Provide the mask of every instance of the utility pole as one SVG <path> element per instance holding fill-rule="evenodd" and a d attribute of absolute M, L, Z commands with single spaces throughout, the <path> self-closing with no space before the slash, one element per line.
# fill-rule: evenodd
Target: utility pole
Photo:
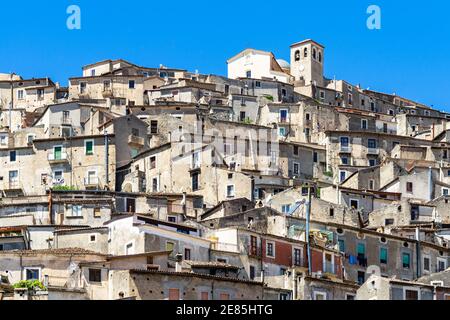
<path fill-rule="evenodd" d="M 310 224 L 311 204 L 312 197 L 311 192 L 311 187 L 308 183 L 308 199 L 306 207 L 306 235 L 307 251 L 308 269 L 308 273 L 311 274 L 312 268 L 311 256 L 310 245 Z"/>
<path fill-rule="evenodd" d="M 105 189 L 109 190 L 109 147 L 108 134 L 106 129 L 104 132 L 105 154 Z"/>

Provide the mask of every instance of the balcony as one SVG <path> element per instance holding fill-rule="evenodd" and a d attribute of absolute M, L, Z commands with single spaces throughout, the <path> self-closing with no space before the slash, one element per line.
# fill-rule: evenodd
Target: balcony
<path fill-rule="evenodd" d="M 128 140 L 128 144 L 140 147 L 143 147 L 145 144 L 144 138 L 133 135 L 129 135 Z"/>
<path fill-rule="evenodd" d="M 340 153 L 351 153 L 352 151 L 352 147 L 348 145 L 347 146 L 343 145 L 340 145 Z"/>
<path fill-rule="evenodd" d="M 289 124 L 289 121 L 287 117 L 278 117 L 278 123 L 281 124 Z"/>
<path fill-rule="evenodd" d="M 52 152 L 48 154 L 48 160 L 51 164 L 64 163 L 68 162 L 68 156 L 66 152 L 56 153 Z"/>
<path fill-rule="evenodd" d="M 1 189 L 6 192 L 9 191 L 11 191 L 22 190 L 22 186 L 20 182 L 18 181 L 8 181 L 10 182 L 6 182 L 1 185 Z"/>
<path fill-rule="evenodd" d="M 379 149 L 377 148 L 368 148 L 367 150 L 367 154 L 370 155 L 379 155 Z"/>
<path fill-rule="evenodd" d="M 253 246 L 249 245 L 248 248 L 247 253 L 249 257 L 253 257 L 260 258 L 262 257 L 262 248 L 257 246 Z"/>
<path fill-rule="evenodd" d="M 84 184 L 85 188 L 90 189 L 94 188 L 95 189 L 99 188 L 100 186 L 100 181 L 98 177 L 86 177 L 88 178 L 84 178 Z"/>
<path fill-rule="evenodd" d="M 113 91 L 111 89 L 107 89 L 105 88 L 102 92 L 103 99 L 104 98 L 112 98 L 113 96 Z"/>

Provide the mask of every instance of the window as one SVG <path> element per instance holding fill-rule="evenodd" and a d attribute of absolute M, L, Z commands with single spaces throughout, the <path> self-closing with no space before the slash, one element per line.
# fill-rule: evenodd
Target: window
<path fill-rule="evenodd" d="M 320 100 L 323 101 L 325 100 L 325 91 L 322 91 L 322 89 L 319 93 Z"/>
<path fill-rule="evenodd" d="M 84 94 L 86 92 L 87 84 L 86 82 L 80 82 L 79 85 L 79 90 L 80 94 Z"/>
<path fill-rule="evenodd" d="M 279 112 L 279 122 L 281 123 L 285 123 L 287 122 L 288 114 L 288 110 L 286 109 L 280 109 Z"/>
<path fill-rule="evenodd" d="M 82 206 L 78 205 L 73 205 L 72 208 L 72 217 L 81 217 L 82 215 Z"/>
<path fill-rule="evenodd" d="M 406 191 L 409 193 L 413 193 L 413 183 L 411 182 L 407 182 L 406 185 Z"/>
<path fill-rule="evenodd" d="M 365 272 L 361 271 L 358 271 L 357 276 L 357 281 L 359 285 L 360 285 L 364 284 L 365 280 Z"/>
<path fill-rule="evenodd" d="M 442 191 L 442 195 L 444 196 L 448 196 L 449 194 L 449 189 L 447 188 L 443 188 Z"/>
<path fill-rule="evenodd" d="M 155 169 L 156 167 L 156 156 L 152 156 L 151 158 L 150 156 L 150 169 Z"/>
<path fill-rule="evenodd" d="M 313 294 L 313 300 L 327 300 L 327 296 L 326 292 L 318 291 L 314 291 Z"/>
<path fill-rule="evenodd" d="M 0 145 L 7 145 L 8 136 L 6 135 L 0 135 Z"/>
<path fill-rule="evenodd" d="M 275 258 L 275 246 L 274 242 L 271 242 L 267 241 L 266 244 L 266 256 L 269 257 Z"/>
<path fill-rule="evenodd" d="M 369 190 L 374 190 L 375 188 L 374 189 L 375 182 L 372 178 L 370 181 L 369 179 Z"/>
<path fill-rule="evenodd" d="M 287 214 L 290 212 L 291 205 L 289 204 L 285 205 L 282 205 L 282 213 Z"/>
<path fill-rule="evenodd" d="M 158 177 L 156 177 L 152 179 L 152 192 L 159 192 L 159 183 L 158 179 L 159 181 Z"/>
<path fill-rule="evenodd" d="M 249 276 L 250 280 L 254 280 L 256 274 L 255 267 L 251 265 L 250 264 L 249 271 Z"/>
<path fill-rule="evenodd" d="M 288 300 L 289 298 L 289 294 L 285 293 L 280 293 L 279 296 L 279 300 Z"/>
<path fill-rule="evenodd" d="M 419 290 L 411 289 L 405 289 L 404 292 L 404 300 L 419 300 Z"/>
<path fill-rule="evenodd" d="M 109 90 L 111 86 L 111 82 L 108 80 L 107 80 L 103 82 L 103 86 L 104 90 L 105 91 Z"/>
<path fill-rule="evenodd" d="M 293 149 L 294 156 L 295 155 L 299 155 L 299 147 L 298 146 L 294 146 Z"/>
<path fill-rule="evenodd" d="M 361 122 L 361 129 L 365 130 L 368 129 L 368 121 L 366 119 L 362 119 Z"/>
<path fill-rule="evenodd" d="M 359 200 L 353 199 L 351 199 L 350 202 L 350 206 L 353 210 L 354 209 L 358 210 L 359 206 Z"/>
<path fill-rule="evenodd" d="M 191 260 L 191 249 L 187 248 L 185 248 L 184 251 L 184 259 L 187 260 Z"/>
<path fill-rule="evenodd" d="M 321 62 L 322 62 L 322 53 L 320 50 L 318 53 L 318 61 Z"/>
<path fill-rule="evenodd" d="M 318 162 L 318 153 L 317 152 L 313 152 L 313 162 L 316 163 Z"/>
<path fill-rule="evenodd" d="M 152 133 L 150 134 L 157 134 L 158 132 L 158 121 L 154 120 L 151 120 L 150 126 L 151 128 L 150 132 Z"/>
<path fill-rule="evenodd" d="M 340 182 L 342 182 L 346 180 L 346 172 L 344 171 L 340 171 Z"/>
<path fill-rule="evenodd" d="M 10 151 L 9 154 L 9 158 L 10 162 L 15 162 L 16 160 L 16 151 L 14 150 L 12 151 Z"/>
<path fill-rule="evenodd" d="M 345 300 L 355 300 L 355 296 L 354 294 L 346 293 L 345 296 Z"/>
<path fill-rule="evenodd" d="M 253 73 L 249 70 L 247 71 L 246 72 L 246 76 L 247 78 L 251 78 L 252 74 Z"/>
<path fill-rule="evenodd" d="M 339 239 L 338 242 L 339 247 L 339 251 L 343 253 L 345 252 L 345 241 L 343 239 Z"/>
<path fill-rule="evenodd" d="M 430 257 L 428 256 L 424 256 L 423 259 L 423 270 L 429 272 L 430 272 Z"/>
<path fill-rule="evenodd" d="M 199 174 L 198 172 L 194 172 L 191 177 L 192 183 L 192 191 L 196 191 L 199 190 Z"/>
<path fill-rule="evenodd" d="M 234 197 L 235 195 L 235 190 L 234 185 L 228 185 L 227 188 L 227 197 Z"/>
<path fill-rule="evenodd" d="M 100 218 L 101 216 L 101 208 L 94 208 L 94 218 Z"/>
<path fill-rule="evenodd" d="M 300 59 L 300 51 L 298 50 L 296 50 L 294 54 L 294 59 L 295 61 L 299 61 Z"/>
<path fill-rule="evenodd" d="M 312 55 L 313 59 L 316 59 L 317 57 L 317 53 L 316 55 L 317 52 L 315 48 L 313 48 Z"/>
<path fill-rule="evenodd" d="M 18 90 L 17 95 L 18 100 L 23 100 L 24 98 L 24 90 Z"/>
<path fill-rule="evenodd" d="M 279 127 L 279 136 L 284 137 L 286 137 L 286 128 L 282 127 Z"/>
<path fill-rule="evenodd" d="M 369 166 L 372 167 L 376 166 L 377 164 L 377 160 L 375 159 L 369 159 Z"/>
<path fill-rule="evenodd" d="M 102 270 L 100 269 L 89 269 L 89 282 L 102 282 Z"/>
<path fill-rule="evenodd" d="M 135 80 L 129 80 L 129 89 L 135 89 Z"/>
<path fill-rule="evenodd" d="M 350 92 L 348 95 L 348 104 L 351 105 L 352 105 L 353 101 L 353 96 Z"/>
<path fill-rule="evenodd" d="M 330 217 L 334 217 L 334 208 L 329 208 L 329 215 Z"/>
<path fill-rule="evenodd" d="M 32 144 L 34 139 L 35 139 L 35 135 L 34 134 L 30 134 L 28 135 L 27 136 L 27 144 L 31 145 Z"/>
<path fill-rule="evenodd" d="M 294 248 L 294 252 L 293 256 L 294 260 L 294 266 L 302 266 L 302 250 L 298 248 Z"/>
<path fill-rule="evenodd" d="M 168 221 L 174 223 L 178 222 L 177 221 L 176 216 L 168 216 Z"/>
<path fill-rule="evenodd" d="M 293 164 L 293 174 L 295 175 L 299 175 L 300 173 L 300 164 L 295 162 Z"/>
<path fill-rule="evenodd" d="M 447 268 L 447 261 L 445 259 L 441 258 L 437 258 L 437 272 L 441 272 L 446 270 Z"/>
<path fill-rule="evenodd" d="M 388 113 L 389 115 L 393 116 L 394 114 L 394 110 L 390 109 L 389 108 Z"/>
<path fill-rule="evenodd" d="M 92 140 L 86 140 L 85 143 L 85 155 L 93 155 L 94 153 L 94 141 Z"/>
<path fill-rule="evenodd" d="M 308 48 L 305 47 L 303 51 L 303 54 L 304 58 L 308 57 Z"/>
<path fill-rule="evenodd" d="M 246 117 L 246 112 L 245 111 L 241 111 L 240 114 L 240 120 L 241 122 L 245 121 Z"/>
<path fill-rule="evenodd" d="M 44 89 L 37 89 L 37 99 L 39 100 L 43 100 L 44 98 Z"/>
<path fill-rule="evenodd" d="M 377 148 L 376 140 L 374 139 L 368 139 L 368 147 L 369 149 L 373 149 Z"/>
<path fill-rule="evenodd" d="M 387 264 L 387 260 L 388 252 L 387 248 L 382 247 L 381 249 L 380 247 L 380 263 L 383 264 Z"/>
<path fill-rule="evenodd" d="M 341 157 L 341 162 L 343 165 L 347 165 L 349 164 L 349 160 L 348 157 L 344 156 Z"/>
<path fill-rule="evenodd" d="M 410 254 L 408 253 L 402 253 L 402 262 L 403 268 L 408 269 L 410 268 Z"/>
<path fill-rule="evenodd" d="M 26 280 L 40 280 L 40 269 L 38 268 L 25 268 L 25 272 Z"/>
<path fill-rule="evenodd" d="M 90 235 L 89 238 L 89 242 L 96 242 L 96 235 Z"/>
<path fill-rule="evenodd" d="M 168 241 L 166 243 L 166 251 L 173 251 L 175 246 L 176 245 L 172 242 Z"/>
<path fill-rule="evenodd" d="M 94 70 L 93 68 L 91 71 L 91 76 L 95 76 L 96 72 L 95 68 Z"/>

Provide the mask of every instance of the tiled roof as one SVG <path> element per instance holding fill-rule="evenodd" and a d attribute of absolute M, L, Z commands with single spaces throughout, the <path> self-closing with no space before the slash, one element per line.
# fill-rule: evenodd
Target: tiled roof
<path fill-rule="evenodd" d="M 57 249 L 52 249 L 30 250 L 16 250 L 0 251 L 0 255 L 16 254 L 21 255 L 34 255 L 38 254 L 57 255 L 97 255 L 104 256 L 104 254 L 81 248 L 59 248 Z"/>

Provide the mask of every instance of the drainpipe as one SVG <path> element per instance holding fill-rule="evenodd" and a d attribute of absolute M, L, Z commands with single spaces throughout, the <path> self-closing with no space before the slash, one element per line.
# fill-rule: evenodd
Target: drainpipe
<path fill-rule="evenodd" d="M 433 182 L 432 177 L 432 168 L 430 165 L 429 170 L 428 178 L 429 182 L 429 199 L 430 201 L 433 200 L 433 196 L 432 195 L 433 191 L 433 187 L 432 182 Z"/>
<path fill-rule="evenodd" d="M 292 272 L 292 300 L 297 300 L 297 285 L 296 272 L 295 267 Z"/>
<path fill-rule="evenodd" d="M 109 149 L 108 134 L 106 129 L 104 132 L 105 154 L 105 188 L 109 189 Z"/>
<path fill-rule="evenodd" d="M 416 227 L 415 233 L 416 241 L 417 241 L 416 246 L 416 267 L 417 271 L 416 272 L 417 278 L 420 278 L 421 274 L 420 261 L 421 263 L 420 246 L 420 238 L 419 227 Z"/>
<path fill-rule="evenodd" d="M 311 188 L 312 187 L 308 186 L 308 200 L 306 208 L 306 236 L 307 250 L 308 270 L 308 274 L 311 274 L 312 270 L 311 256 L 310 245 L 310 226 L 311 196 Z"/>

